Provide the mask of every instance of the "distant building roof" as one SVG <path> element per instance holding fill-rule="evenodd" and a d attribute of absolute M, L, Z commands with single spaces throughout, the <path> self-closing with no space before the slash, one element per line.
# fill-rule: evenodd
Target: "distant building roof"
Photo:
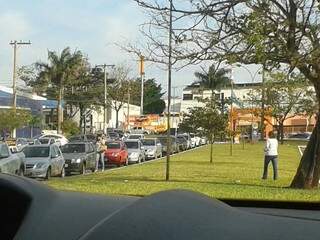
<path fill-rule="evenodd" d="M 249 83 L 251 82 L 247 83 L 234 83 L 234 87 L 239 89 L 240 88 L 248 88 L 261 86 L 261 82 L 253 82 Z M 189 85 L 184 88 L 184 90 L 191 90 L 200 89 L 201 87 L 200 83 L 193 83 Z M 224 87 L 221 89 L 229 89 L 230 87 L 230 86 L 228 87 Z M 204 89 L 207 90 L 209 89 Z"/>

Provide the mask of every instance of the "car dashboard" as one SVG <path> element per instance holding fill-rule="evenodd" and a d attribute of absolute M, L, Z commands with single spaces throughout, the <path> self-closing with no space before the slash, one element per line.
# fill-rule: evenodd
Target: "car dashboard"
<path fill-rule="evenodd" d="M 81 239 L 85 240 L 102 239 L 129 239 L 133 240 L 148 239 L 156 240 L 165 239 L 194 239 L 198 240 L 207 239 L 247 239 L 288 239 L 292 240 L 299 239 L 320 239 L 320 208 L 318 203 L 297 203 L 237 200 L 216 200 L 201 194 L 184 190 L 172 190 L 156 193 L 146 197 L 112 196 L 96 195 L 72 192 L 61 192 L 53 190 L 43 184 L 31 179 L 4 174 L 0 174 L 0 185 L 1 239 L 44 239 L 48 240 Z"/>

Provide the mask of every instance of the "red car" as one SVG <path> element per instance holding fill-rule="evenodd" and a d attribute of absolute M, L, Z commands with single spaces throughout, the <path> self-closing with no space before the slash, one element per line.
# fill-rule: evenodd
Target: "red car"
<path fill-rule="evenodd" d="M 112 142 L 107 142 L 107 149 L 105 152 L 105 163 L 108 164 L 114 164 L 118 166 L 124 165 L 128 165 L 128 152 L 124 143 L 120 141 L 114 141 Z"/>

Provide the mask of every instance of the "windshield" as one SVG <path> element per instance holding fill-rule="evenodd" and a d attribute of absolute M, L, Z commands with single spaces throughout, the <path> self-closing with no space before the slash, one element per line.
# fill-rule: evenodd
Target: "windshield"
<path fill-rule="evenodd" d="M 34 158 L 49 157 L 50 147 L 43 147 L 37 146 L 35 147 L 25 147 L 23 150 L 23 154 L 24 152 L 25 157 L 30 158 Z"/>
<path fill-rule="evenodd" d="M 84 136 L 73 136 L 68 139 L 71 141 L 83 141 L 84 140 Z"/>
<path fill-rule="evenodd" d="M 39 142 L 42 144 L 48 144 L 50 139 L 39 139 Z"/>
<path fill-rule="evenodd" d="M 140 139 L 141 137 L 141 135 L 131 135 L 127 138 L 130 139 Z"/>
<path fill-rule="evenodd" d="M 64 153 L 94 152 L 96 164 L 84 166 L 93 175 L 60 179 L 56 179 L 44 183 L 65 190 L 83 190 L 105 194 L 112 194 L 146 196 L 152 193 L 171 188 L 195 190 L 214 198 L 226 199 L 230 198 L 267 200 L 320 201 L 320 0 L 251 0 L 151 0 L 21 1 L 1 1 L 0 28 L 2 48 L 0 54 L 0 97 L 0 133 L 4 140 L 12 135 L 18 138 L 40 137 L 44 148 L 48 142 L 48 138 L 60 139 L 52 145 L 53 157 L 56 149 L 61 148 Z M 12 114 L 12 97 L 17 90 L 19 94 L 16 108 L 28 114 Z M 11 86 L 12 69 L 16 69 L 17 89 L 5 89 L 2 85 Z M 62 146 L 67 143 L 85 143 L 89 140 L 95 143 L 99 137 L 97 144 L 82 147 L 74 145 Z M 14 48 L 17 47 L 17 66 L 13 66 Z M 118 170 L 107 171 L 116 166 L 124 167 Z M 130 149 L 131 154 L 118 148 Z M 103 154 L 108 150 L 109 158 Z M 96 182 L 103 182 L 96 188 Z M 94 173 L 105 168 L 104 172 Z M 113 141 L 121 143 L 105 143 Z"/>
<path fill-rule="evenodd" d="M 84 153 L 85 151 L 85 144 L 67 144 L 61 147 L 62 154 L 63 153 Z"/>
<path fill-rule="evenodd" d="M 148 146 L 155 146 L 155 140 L 151 139 L 145 139 L 143 140 L 142 141 L 143 145 Z"/>
<path fill-rule="evenodd" d="M 138 142 L 125 142 L 126 147 L 129 149 L 138 149 L 138 146 L 139 148 Z"/>
<path fill-rule="evenodd" d="M 120 149 L 120 143 L 113 142 L 109 142 L 108 144 L 107 142 L 107 149 Z"/>

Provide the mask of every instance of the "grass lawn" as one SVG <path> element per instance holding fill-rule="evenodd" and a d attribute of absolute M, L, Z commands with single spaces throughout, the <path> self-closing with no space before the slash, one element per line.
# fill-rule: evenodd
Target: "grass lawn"
<path fill-rule="evenodd" d="M 212 197 L 223 199 L 237 198 L 246 199 L 269 199 L 303 201 L 320 201 L 320 190 L 297 190 L 288 188 L 297 168 L 300 158 L 296 143 L 285 144 L 279 147 L 279 178 L 276 182 L 272 180 L 272 168 L 270 164 L 269 169 L 269 180 L 261 180 L 263 164 L 263 145 L 259 143 L 254 145 L 246 144 L 244 151 L 241 144 L 234 146 L 234 152 L 232 157 L 229 153 L 229 145 L 225 144 L 220 144 L 214 145 L 214 160 L 213 164 L 209 164 L 209 146 L 202 147 L 193 151 L 188 152 L 177 155 L 171 158 L 170 181 L 165 182 L 165 159 L 141 165 L 135 165 L 113 171 L 108 171 L 101 173 L 90 174 L 83 176 L 75 176 L 62 179 L 57 178 L 49 181 L 48 185 L 61 190 L 90 192 L 91 193 L 125 195 L 137 195 L 142 196 L 163 190 L 170 189 L 187 189 L 197 191 Z"/>

